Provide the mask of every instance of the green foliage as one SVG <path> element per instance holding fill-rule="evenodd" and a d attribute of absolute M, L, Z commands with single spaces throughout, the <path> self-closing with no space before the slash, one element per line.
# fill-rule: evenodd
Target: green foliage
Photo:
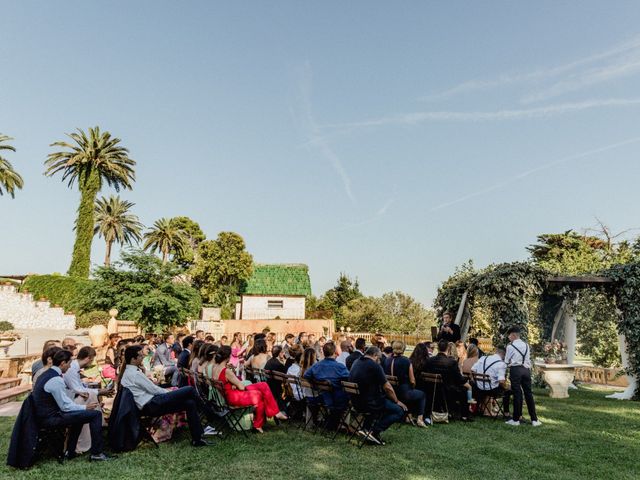
<path fill-rule="evenodd" d="M 114 306 L 119 312 L 118 316 L 122 319 L 136 321 L 146 332 L 162 332 L 175 326 L 183 326 L 189 318 L 198 316 L 201 306 L 201 299 L 196 290 L 188 285 L 175 280 L 182 270 L 173 263 L 163 263 L 153 255 L 137 251 L 129 251 L 121 253 L 121 261 L 114 263 L 113 268 L 99 267 L 94 274 L 96 279 L 84 291 L 82 306 L 84 311 L 99 310 L 107 311 Z"/>
<path fill-rule="evenodd" d="M 129 211 L 134 204 L 125 200 L 121 200 L 119 196 L 112 195 L 108 198 L 103 197 L 97 200 L 95 211 L 95 222 L 94 233 L 104 238 L 106 243 L 105 266 L 109 267 L 112 247 L 114 241 L 122 245 L 130 245 L 141 240 L 141 231 L 143 226 L 136 215 L 131 214 Z"/>
<path fill-rule="evenodd" d="M 76 328 L 80 329 L 89 328 L 95 325 L 102 325 L 106 326 L 110 319 L 110 315 L 106 311 L 96 310 L 78 315 L 76 318 Z"/>
<path fill-rule="evenodd" d="M 22 189 L 24 184 L 22 177 L 15 171 L 11 163 L 0 155 L 0 196 L 4 194 L 4 192 L 8 193 L 13 198 L 15 198 L 15 191 L 18 189 Z M 15 148 L 11 145 L 3 143 L 14 139 L 0 133 L 0 151 L 5 150 L 15 152 Z"/>
<path fill-rule="evenodd" d="M 339 327 L 343 321 L 343 312 L 342 308 L 354 300 L 363 297 L 359 287 L 358 280 L 352 281 L 346 274 L 341 273 L 338 279 L 336 286 L 324 293 L 321 303 L 319 308 L 332 311 L 337 322 Z"/>
<path fill-rule="evenodd" d="M 629 359 L 629 372 L 640 380 L 640 260 L 631 263 L 615 265 L 603 272 L 603 274 L 613 279 L 616 283 L 611 289 L 616 305 L 620 312 L 618 327 L 618 332 L 625 335 L 627 343 L 627 352 Z M 636 392 L 636 397 L 640 397 L 640 388 Z"/>
<path fill-rule="evenodd" d="M 593 236 L 580 235 L 574 231 L 570 230 L 560 234 L 544 234 L 537 237 L 538 243 L 527 247 L 532 259 L 537 265 L 551 273 L 562 275 L 574 275 L 592 273 L 601 270 L 603 261 L 607 254 L 607 245 L 605 241 Z"/>
<path fill-rule="evenodd" d="M 205 240 L 206 236 L 197 222 L 185 216 L 171 218 L 171 223 L 177 228 L 183 232 L 186 241 L 181 248 L 172 248 L 170 252 L 174 262 L 186 269 L 192 266 L 197 258 L 197 251 L 199 244 Z"/>
<path fill-rule="evenodd" d="M 222 307 L 231 312 L 234 307 L 243 284 L 250 278 L 253 272 L 253 258 L 246 250 L 245 242 L 239 234 L 232 232 L 221 232 L 216 239 L 203 241 L 198 248 L 198 258 L 190 271 L 194 286 L 198 288 L 203 299 L 213 305 Z"/>
<path fill-rule="evenodd" d="M 384 294 L 382 297 L 366 297 L 362 296 L 354 298 L 340 308 L 340 320 L 337 326 L 347 326 L 357 332 L 372 332 L 376 331 L 424 335 L 429 333 L 431 326 L 435 325 L 435 312 L 426 308 L 410 296 L 402 292 L 397 291 Z"/>
<path fill-rule="evenodd" d="M 33 294 L 34 299 L 38 300 L 43 297 L 50 301 L 52 305 L 59 305 L 67 311 L 77 312 L 81 311 L 82 295 L 83 289 L 92 283 L 92 280 L 75 277 L 59 275 L 32 275 L 26 279 L 21 288 L 22 291 L 28 290 L 28 292 Z"/>
<path fill-rule="evenodd" d="M 187 247 L 187 239 L 186 235 L 174 219 L 161 218 L 155 222 L 153 226 L 144 234 L 145 242 L 143 246 L 144 250 L 150 250 L 153 254 L 157 251 L 161 253 L 163 263 L 167 263 L 171 252 L 176 252 L 181 254 Z"/>
<path fill-rule="evenodd" d="M 67 136 L 74 142 L 72 143 L 62 141 L 53 143 L 51 147 L 60 147 L 61 150 L 49 154 L 45 164 L 45 175 L 52 176 L 61 172 L 63 181 L 67 180 L 70 189 L 76 181 L 81 194 L 81 198 L 75 225 L 76 235 L 71 264 L 68 272 L 70 276 L 88 278 L 90 269 L 91 244 L 93 239 L 95 198 L 105 182 L 119 191 L 122 187 L 130 190 L 135 179 L 134 167 L 136 162 L 128 156 L 128 150 L 119 145 L 120 139 L 111 136 L 110 132 L 101 132 L 99 127 L 89 129 L 88 136 L 81 128 Z"/>
<path fill-rule="evenodd" d="M 300 264 L 255 264 L 251 276 L 241 288 L 241 293 L 253 295 L 279 295 L 306 296 L 311 294 L 311 285 L 307 266 Z"/>
<path fill-rule="evenodd" d="M 614 298 L 596 289 L 581 291 L 576 313 L 578 346 L 577 350 L 580 354 L 590 357 L 594 365 L 601 367 L 610 367 L 619 366 L 621 362 L 617 338 L 617 318 Z"/>
<path fill-rule="evenodd" d="M 0 321 L 0 332 L 5 332 L 10 331 L 14 329 L 14 325 L 10 322 L 6 321 Z"/>

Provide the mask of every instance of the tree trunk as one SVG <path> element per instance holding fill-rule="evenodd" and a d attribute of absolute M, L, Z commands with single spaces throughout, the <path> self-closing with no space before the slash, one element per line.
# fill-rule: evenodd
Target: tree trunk
<path fill-rule="evenodd" d="M 162 257 L 163 264 L 166 264 L 168 260 L 168 251 L 163 251 L 163 259 Z"/>
<path fill-rule="evenodd" d="M 106 244 L 106 250 L 105 259 L 104 263 L 106 267 L 110 267 L 110 258 L 113 241 L 107 241 Z"/>
<path fill-rule="evenodd" d="M 94 234 L 94 219 L 95 199 L 100 188 L 100 177 L 97 169 L 91 169 L 88 175 L 78 179 L 81 196 L 76 222 L 76 236 L 73 251 L 71 264 L 68 271 L 69 276 L 84 278 L 88 278 L 90 272 L 91 252 L 91 246 Z"/>

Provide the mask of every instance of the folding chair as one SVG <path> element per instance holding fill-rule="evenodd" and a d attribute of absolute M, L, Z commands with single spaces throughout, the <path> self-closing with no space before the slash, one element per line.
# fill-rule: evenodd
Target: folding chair
<path fill-rule="evenodd" d="M 332 396 L 334 391 L 333 386 L 329 381 L 325 380 L 323 381 L 314 381 L 312 384 L 318 393 L 318 397 L 319 401 L 318 406 L 319 412 L 322 418 L 318 426 L 322 432 L 328 432 L 329 420 L 332 415 L 334 415 L 337 409 L 328 405 L 324 398 L 325 394 Z M 340 422 L 338 422 L 337 429 L 340 425 Z"/>
<path fill-rule="evenodd" d="M 38 457 L 41 457 L 43 453 L 48 452 L 61 464 L 63 464 L 65 456 L 64 455 L 64 449 L 67 431 L 67 427 L 55 428 L 44 428 L 42 427 L 38 429 L 37 440 L 37 444 L 36 448 Z"/>
<path fill-rule="evenodd" d="M 314 435 L 318 430 L 321 420 L 320 418 L 322 414 L 323 404 L 322 398 L 315 384 L 300 376 L 299 381 L 299 385 L 303 391 L 306 390 L 311 393 L 311 400 L 306 402 L 308 417 L 305 422 L 304 429 L 306 430 L 312 422 Z"/>
<path fill-rule="evenodd" d="M 255 374 L 254 373 L 254 369 L 249 365 L 245 365 L 244 367 L 245 379 L 253 383 L 254 383 Z"/>
<path fill-rule="evenodd" d="M 357 383 L 342 381 L 341 383 L 344 390 L 351 398 L 348 409 L 346 410 L 341 419 L 341 424 L 347 428 L 347 442 L 351 443 L 353 438 L 357 437 L 356 444 L 360 450 L 373 432 L 374 427 L 378 421 L 382 418 L 384 411 L 376 412 L 369 410 L 364 410 L 356 408 L 360 395 L 359 387 Z"/>
<path fill-rule="evenodd" d="M 502 403 L 502 395 L 499 391 L 489 390 L 484 390 L 479 387 L 479 385 L 491 387 L 491 377 L 485 374 L 473 373 L 472 377 L 476 385 L 475 391 L 477 396 L 478 404 L 482 407 L 483 412 L 488 410 L 490 417 L 494 419 L 500 418 L 504 416 L 504 411 Z"/>
<path fill-rule="evenodd" d="M 253 413 L 255 407 L 251 406 L 244 407 L 232 406 L 228 404 L 224 395 L 224 384 L 216 380 L 208 380 L 211 405 L 216 416 L 224 420 L 221 424 L 222 428 L 226 428 L 228 431 L 242 433 L 248 439 L 246 431 L 242 424 L 243 418 L 248 414 Z"/>
<path fill-rule="evenodd" d="M 259 369 L 255 368 L 253 370 L 253 375 L 254 379 L 253 383 L 266 382 L 271 373 L 270 371 L 267 371 L 263 369 Z"/>
<path fill-rule="evenodd" d="M 290 419 L 294 421 L 301 419 L 302 421 L 298 424 L 298 428 L 305 426 L 305 413 L 307 405 L 300 382 L 300 378 L 293 375 L 285 375 L 285 380 L 283 384 L 283 390 L 287 398 L 287 413 Z M 294 391 L 299 392 L 301 398 L 299 401 L 295 396 Z"/>
<path fill-rule="evenodd" d="M 422 372 L 421 377 L 423 381 L 427 384 L 427 388 L 432 388 L 432 395 L 431 416 L 432 424 L 439 423 L 448 423 L 449 419 L 449 414 L 448 401 L 442 378 L 440 374 L 437 374 Z M 444 403 L 445 411 L 435 412 L 435 407 L 436 393 L 440 393 L 440 403 Z"/>

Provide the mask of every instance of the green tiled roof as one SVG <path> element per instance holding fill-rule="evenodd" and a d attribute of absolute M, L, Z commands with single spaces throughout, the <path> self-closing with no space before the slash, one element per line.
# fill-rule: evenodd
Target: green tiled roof
<path fill-rule="evenodd" d="M 249 295 L 295 295 L 306 296 L 311 295 L 311 288 L 309 275 L 307 266 L 302 264 L 255 264 L 253 274 L 244 287 L 241 293 Z"/>

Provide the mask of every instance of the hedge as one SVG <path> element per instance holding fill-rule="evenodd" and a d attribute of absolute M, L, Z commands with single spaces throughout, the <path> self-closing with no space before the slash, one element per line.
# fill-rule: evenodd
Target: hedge
<path fill-rule="evenodd" d="M 35 275 L 27 277 L 21 288 L 22 292 L 28 291 L 33 294 L 34 301 L 44 297 L 54 305 L 58 305 L 64 308 L 67 312 L 72 311 L 76 313 L 80 310 L 79 306 L 83 288 L 87 287 L 92 282 L 91 280 L 60 275 Z"/>

